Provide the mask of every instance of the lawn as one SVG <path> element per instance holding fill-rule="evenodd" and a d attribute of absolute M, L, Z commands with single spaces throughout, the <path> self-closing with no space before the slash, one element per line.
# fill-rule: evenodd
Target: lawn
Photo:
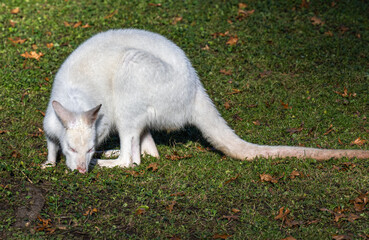
<path fill-rule="evenodd" d="M 291 239 L 369 239 L 369 160 L 351 159 L 319 161 L 311 159 L 260 159 L 250 162 L 231 159 L 214 150 L 202 137 L 198 130 L 189 126 L 178 132 L 153 132 L 161 158 L 144 157 L 140 166 L 128 169 L 108 169 L 96 167 L 86 174 L 68 171 L 63 156 L 55 168 L 41 170 L 40 166 L 46 160 L 47 150 L 42 123 L 55 74 L 67 56 L 81 43 L 96 33 L 115 28 L 141 28 L 159 33 L 170 39 L 183 49 L 192 62 L 211 98 L 222 115 L 239 136 L 248 141 L 260 144 L 305 146 L 322 148 L 369 149 L 369 3 L 359 0 L 347 1 L 235 1 L 231 0 L 217 1 L 113 1 L 4 0 L 0 5 L 0 76 L 0 239 Z M 118 147 L 118 137 L 112 136 L 100 149 Z"/>

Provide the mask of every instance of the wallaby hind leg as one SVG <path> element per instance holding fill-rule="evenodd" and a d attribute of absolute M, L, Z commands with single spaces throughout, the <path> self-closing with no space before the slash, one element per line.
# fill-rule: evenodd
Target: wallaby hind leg
<path fill-rule="evenodd" d="M 146 153 L 147 154 L 156 158 L 159 158 L 159 154 L 154 141 L 151 134 L 149 130 L 148 130 L 144 132 L 141 137 L 141 153 L 144 157 Z"/>

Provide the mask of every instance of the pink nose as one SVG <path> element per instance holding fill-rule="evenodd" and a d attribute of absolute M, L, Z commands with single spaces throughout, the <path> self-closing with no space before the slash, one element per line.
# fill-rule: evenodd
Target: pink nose
<path fill-rule="evenodd" d="M 77 170 L 81 173 L 83 174 L 86 173 L 86 168 L 77 167 Z"/>

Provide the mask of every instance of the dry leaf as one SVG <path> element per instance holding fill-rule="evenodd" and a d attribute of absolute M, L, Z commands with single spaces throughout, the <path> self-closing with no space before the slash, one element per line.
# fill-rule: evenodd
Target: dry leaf
<path fill-rule="evenodd" d="M 224 106 L 226 110 L 230 109 L 231 107 L 230 101 L 228 101 L 224 103 Z"/>
<path fill-rule="evenodd" d="M 149 6 L 153 6 L 158 7 L 163 6 L 159 3 L 148 3 Z"/>
<path fill-rule="evenodd" d="M 237 89 L 232 89 L 232 92 L 228 93 L 230 95 L 241 93 L 241 90 Z"/>
<path fill-rule="evenodd" d="M 113 17 L 114 15 L 118 13 L 118 10 L 116 10 L 114 11 L 108 15 L 104 17 L 104 19 L 108 19 Z"/>
<path fill-rule="evenodd" d="M 13 21 L 14 20 L 9 20 L 9 22 L 11 26 L 11 27 L 15 27 L 15 26 L 17 22 Z"/>
<path fill-rule="evenodd" d="M 247 6 L 247 4 L 243 3 L 239 3 L 238 6 L 240 9 L 245 9 Z"/>
<path fill-rule="evenodd" d="M 272 71 L 268 70 L 269 71 L 266 70 L 264 71 L 260 73 L 259 72 L 259 77 L 263 78 L 264 77 L 268 76 L 272 74 Z"/>
<path fill-rule="evenodd" d="M 171 203 L 167 206 L 167 210 L 169 210 L 169 213 L 172 213 L 174 206 L 176 203 L 176 201 L 171 201 Z"/>
<path fill-rule="evenodd" d="M 341 27 L 340 25 L 340 30 L 341 34 L 343 34 L 348 31 L 351 30 L 347 27 L 342 25 Z"/>
<path fill-rule="evenodd" d="M 238 38 L 236 34 L 235 36 L 231 36 L 227 42 L 226 43 L 226 44 L 231 46 L 237 44 L 238 40 Z"/>
<path fill-rule="evenodd" d="M 30 51 L 32 52 L 26 52 L 20 55 L 23 56 L 25 58 L 29 58 L 39 60 L 44 54 L 41 52 L 37 53 L 34 51 Z"/>
<path fill-rule="evenodd" d="M 73 25 L 73 28 L 76 28 L 82 25 L 82 22 L 80 21 L 76 23 Z"/>
<path fill-rule="evenodd" d="M 309 8 L 309 2 L 305 0 L 302 0 L 300 7 L 303 8 Z"/>
<path fill-rule="evenodd" d="M 185 159 L 190 158 L 194 155 L 189 154 L 187 155 L 179 156 L 177 152 L 175 152 L 171 155 L 166 155 L 166 157 L 165 155 L 166 159 L 174 160 L 172 161 Z"/>
<path fill-rule="evenodd" d="M 358 138 L 351 142 L 350 144 L 352 145 L 356 145 L 360 146 L 364 145 L 367 141 L 368 140 L 362 139 L 360 138 L 362 137 L 358 137 Z"/>
<path fill-rule="evenodd" d="M 283 221 L 285 220 L 287 216 L 290 212 L 290 210 L 288 208 L 284 209 L 284 207 L 281 207 L 279 210 L 279 212 L 277 216 L 276 215 L 274 219 L 277 220 L 279 219 Z"/>
<path fill-rule="evenodd" d="M 333 131 L 334 131 L 333 126 L 332 124 L 331 124 L 328 129 L 323 135 L 327 135 Z"/>
<path fill-rule="evenodd" d="M 175 193 L 169 195 L 171 196 L 185 196 L 185 193 L 183 192 L 177 192 Z"/>
<path fill-rule="evenodd" d="M 232 208 L 232 212 L 236 213 L 236 214 L 241 212 L 241 210 L 234 208 Z"/>
<path fill-rule="evenodd" d="M 324 35 L 332 37 L 333 35 L 334 34 L 330 31 L 328 31 L 324 33 Z"/>
<path fill-rule="evenodd" d="M 268 182 L 277 183 L 280 178 L 283 178 L 281 177 L 273 177 L 269 174 L 260 174 L 259 176 L 261 181 L 264 182 Z"/>
<path fill-rule="evenodd" d="M 235 181 L 240 175 L 241 174 L 236 174 L 236 176 L 231 178 L 224 182 L 226 183 L 223 184 L 229 184 L 231 182 Z"/>
<path fill-rule="evenodd" d="M 310 17 L 312 18 L 310 19 L 312 24 L 316 26 L 319 25 L 324 25 L 324 23 L 321 19 L 316 16 L 312 16 L 314 17 Z"/>
<path fill-rule="evenodd" d="M 261 124 L 259 120 L 255 120 L 257 121 L 253 121 L 252 123 L 257 126 L 260 126 Z"/>
<path fill-rule="evenodd" d="M 181 17 L 175 17 L 172 22 L 173 25 L 175 25 L 179 22 L 182 21 L 183 18 Z"/>
<path fill-rule="evenodd" d="M 48 43 L 46 44 L 47 48 L 51 49 L 54 45 L 53 43 Z"/>
<path fill-rule="evenodd" d="M 89 209 L 82 215 L 86 216 L 90 216 L 98 211 L 96 208 L 93 208 L 89 207 Z"/>
<path fill-rule="evenodd" d="M 136 210 L 136 215 L 142 215 L 146 213 L 149 209 L 149 207 L 145 205 L 141 205 L 143 206 L 139 206 Z"/>
<path fill-rule="evenodd" d="M 91 27 L 87 22 L 86 24 L 81 27 L 83 28 L 87 28 Z"/>
<path fill-rule="evenodd" d="M 205 50 L 209 50 L 210 48 L 206 43 L 206 46 L 200 49 Z"/>
<path fill-rule="evenodd" d="M 216 234 L 211 237 L 214 239 L 226 239 L 232 236 L 233 235 L 221 234 Z"/>
<path fill-rule="evenodd" d="M 281 101 L 280 102 L 284 109 L 291 109 L 292 107 L 287 104 L 289 103 L 283 103 L 285 102 Z"/>
<path fill-rule="evenodd" d="M 351 202 L 352 204 L 353 202 L 355 211 L 360 212 L 365 210 L 366 208 L 366 206 L 369 201 L 369 192 L 365 193 L 363 193 L 358 196 L 358 197 L 353 200 L 350 200 L 350 204 Z"/>
<path fill-rule="evenodd" d="M 229 221 L 234 220 L 238 220 L 239 218 L 239 216 L 234 215 L 230 215 L 228 216 L 224 215 L 219 219 L 227 219 Z"/>
<path fill-rule="evenodd" d="M 352 238 L 350 236 L 346 235 L 334 235 L 333 234 L 332 239 L 337 240 L 351 240 Z"/>
<path fill-rule="evenodd" d="M 296 170 L 293 170 L 290 175 L 290 179 L 294 179 L 299 176 L 302 176 L 302 173 Z"/>
<path fill-rule="evenodd" d="M 20 8 L 18 7 L 15 8 L 10 11 L 11 14 L 18 14 L 20 12 Z"/>
<path fill-rule="evenodd" d="M 35 44 L 32 44 L 32 48 L 33 50 L 37 50 L 38 48 L 39 47 Z"/>
<path fill-rule="evenodd" d="M 69 23 L 65 21 L 63 22 L 65 23 L 63 23 L 65 27 L 67 27 L 71 26 L 71 23 Z"/>
<path fill-rule="evenodd" d="M 126 170 L 124 171 L 134 177 L 136 177 L 140 176 L 140 173 L 136 171 L 132 170 Z"/>
<path fill-rule="evenodd" d="M 12 43 L 17 44 L 22 44 L 28 39 L 22 39 L 19 37 L 15 37 L 17 38 L 12 39 L 14 38 L 8 38 L 8 41 L 9 39 Z"/>
<path fill-rule="evenodd" d="M 0 130 L 0 134 L 6 133 L 10 131 L 7 130 Z"/>
<path fill-rule="evenodd" d="M 156 163 L 150 163 L 148 167 L 147 166 L 147 170 L 152 169 L 153 173 L 154 172 L 158 170 L 158 164 Z"/>
<path fill-rule="evenodd" d="M 232 71 L 231 70 L 221 69 L 220 72 L 221 73 L 225 75 L 231 75 L 232 73 Z"/>

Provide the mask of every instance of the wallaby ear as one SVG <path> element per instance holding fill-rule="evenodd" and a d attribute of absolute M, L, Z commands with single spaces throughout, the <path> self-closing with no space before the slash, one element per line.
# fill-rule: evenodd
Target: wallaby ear
<path fill-rule="evenodd" d="M 76 118 L 75 119 L 75 114 L 72 112 L 63 107 L 59 102 L 54 100 L 52 103 L 52 105 L 56 114 L 60 119 L 61 120 L 64 127 L 67 128 L 70 123 L 74 122 Z"/>
<path fill-rule="evenodd" d="M 98 116 L 98 113 L 102 105 L 102 104 L 99 105 L 83 113 L 83 116 L 88 125 L 92 126 L 95 122 Z"/>

